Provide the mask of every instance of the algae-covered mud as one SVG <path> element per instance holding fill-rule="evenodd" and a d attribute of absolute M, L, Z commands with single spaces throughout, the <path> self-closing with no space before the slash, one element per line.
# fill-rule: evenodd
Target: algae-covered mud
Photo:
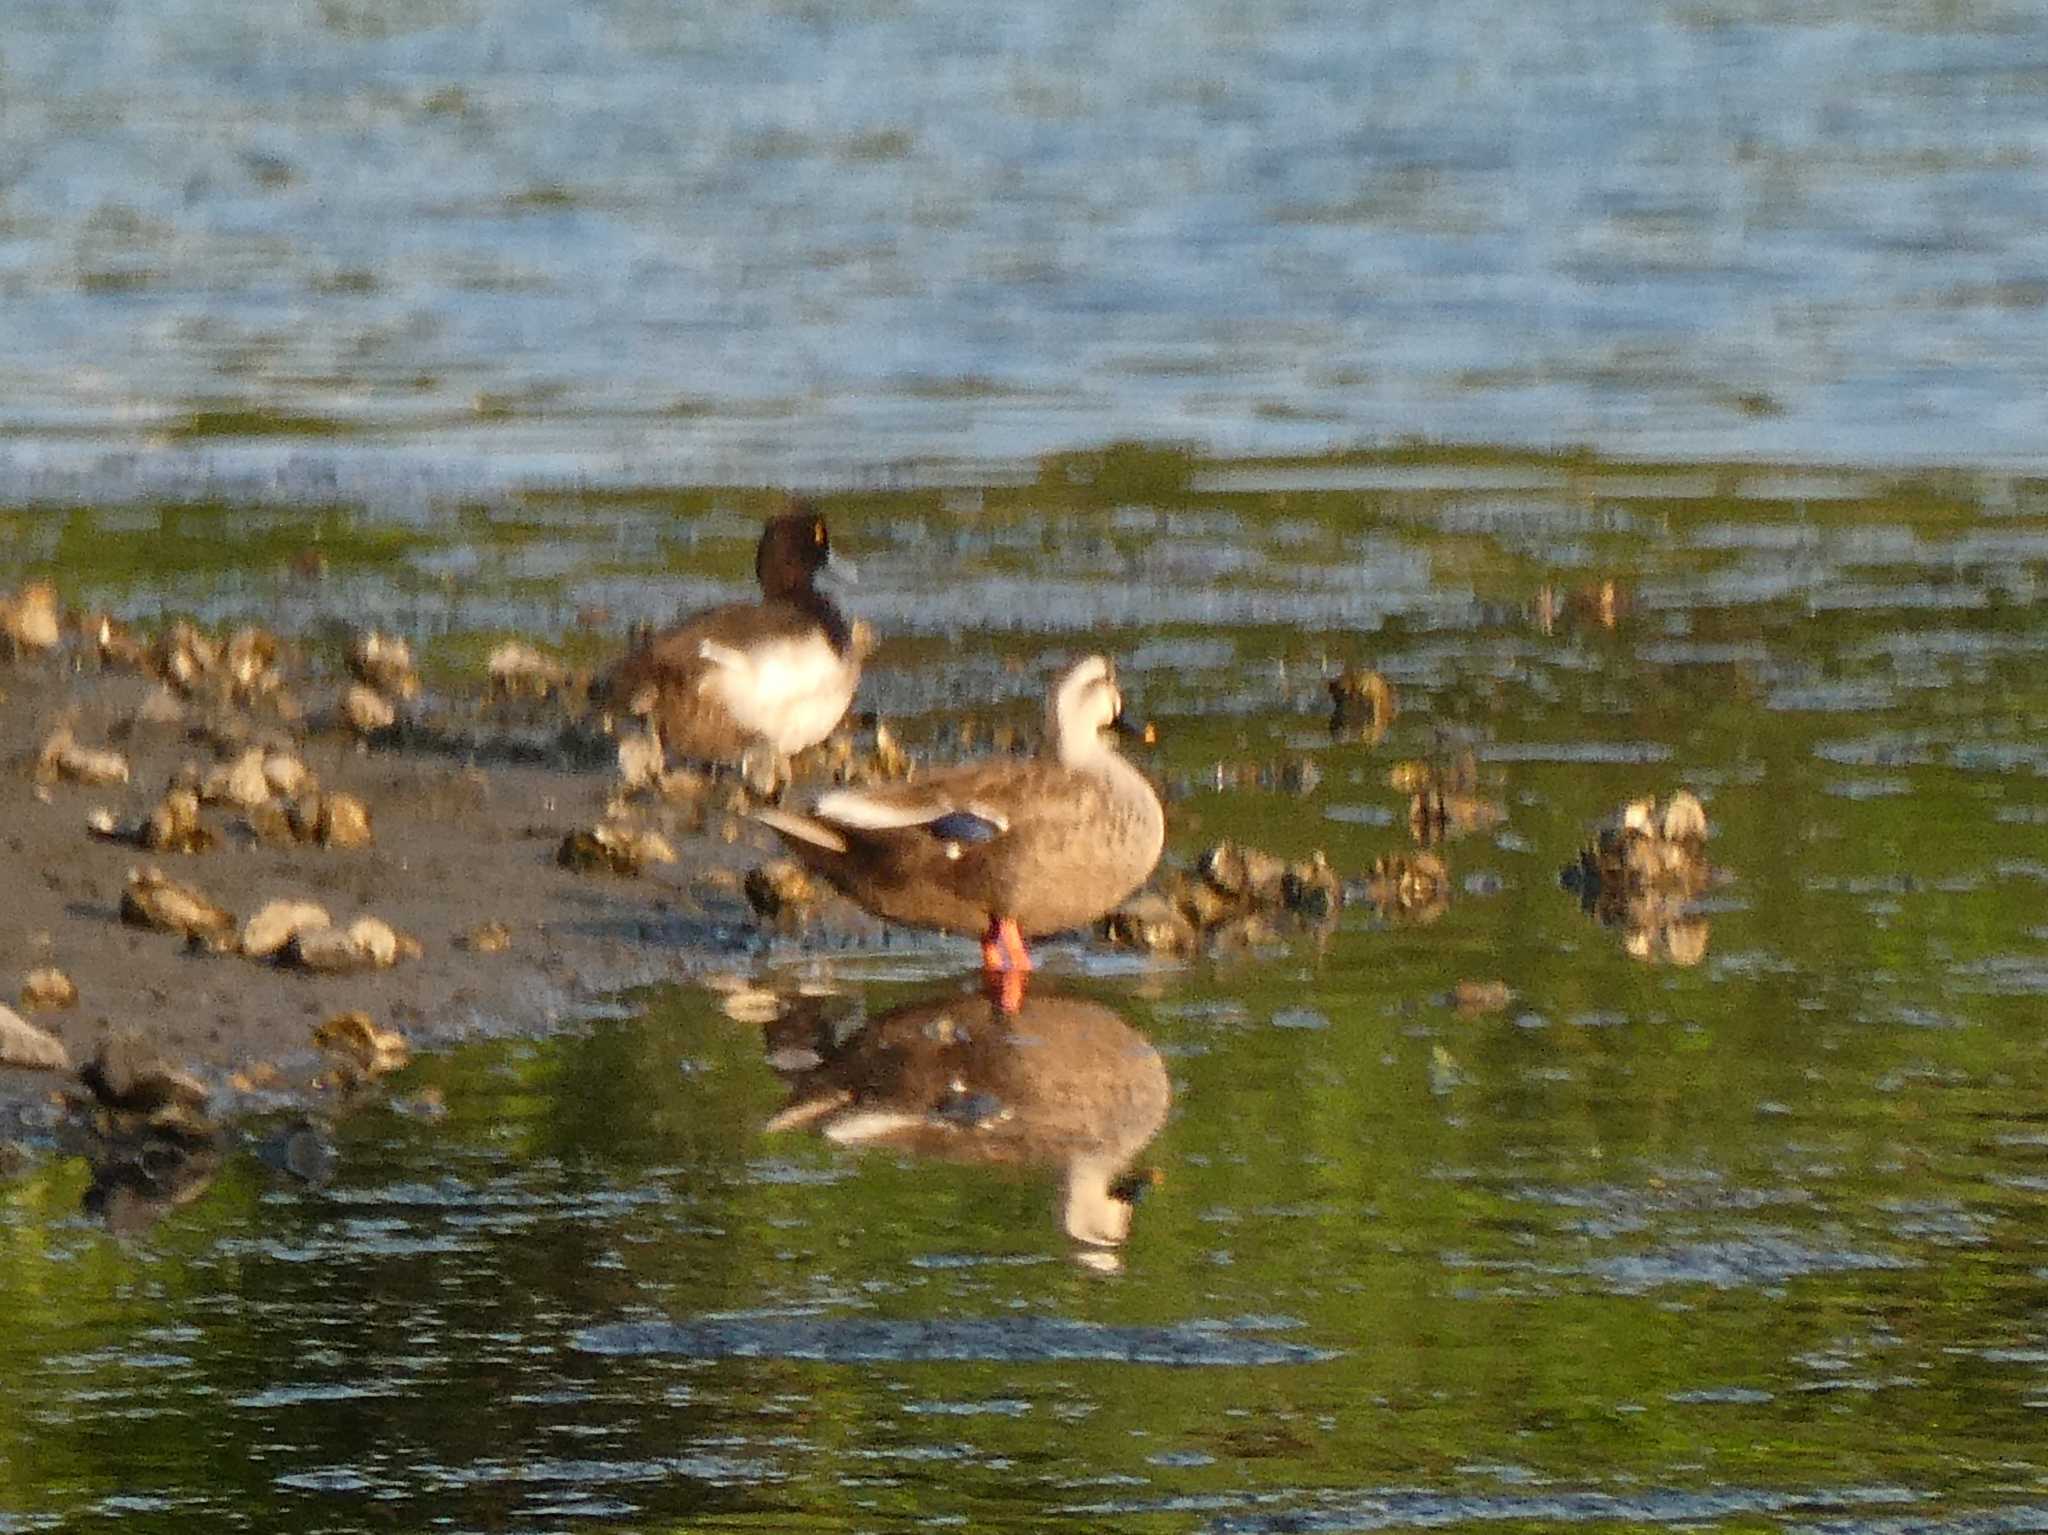
<path fill-rule="evenodd" d="M 162 1051 L 153 1106 L 137 1106 L 132 1056 L 105 1055 L 99 1094 L 66 1073 L 8 1073 L 0 1528 L 880 1528 L 1352 1530 L 1460 1525 L 2030 1529 L 2046 1525 L 2042 1059 L 2043 623 L 2048 504 L 2035 480 L 1419 450 L 1312 460 L 1216 460 L 1128 447 L 1062 456 L 982 484 L 825 495 L 834 540 L 861 568 L 846 607 L 877 632 L 843 769 L 900 750 L 911 768 L 1032 740 L 1046 679 L 1078 653 L 1111 653 L 1169 819 L 1149 923 L 1051 942 L 1016 1014 L 991 1006 L 965 942 L 885 930 L 834 900 L 757 913 L 744 876 L 773 853 L 719 786 L 624 800 L 612 744 L 574 690 L 642 622 L 743 592 L 768 492 L 740 489 L 18 506 L 0 522 L 0 592 L 51 581 L 61 604 L 156 646 L 175 626 L 274 634 L 284 693 L 152 703 L 155 672 L 105 661 L 77 630 L 0 668 L 14 761 L 0 790 L 12 892 L 0 944 L 7 996 L 45 967 L 76 983 L 76 1006 L 20 1011 L 81 1061 L 120 1034 Z M 195 884 L 242 923 L 274 897 L 382 918 L 413 944 L 388 967 L 322 971 L 119 920 L 131 865 Z M 210 851 L 150 850 L 88 829 L 95 808 L 127 836 L 185 769 L 234 772 L 254 744 L 368 807 L 371 845 L 337 846 L 221 798 L 200 806 Z M 368 628 L 409 646 L 420 686 L 366 731 L 346 716 Z M 561 865 L 564 840 L 618 812 L 672 845 L 631 876 Z M 128 782 L 76 784 L 43 748 L 62 726 L 80 752 L 121 751 Z M 492 654 L 516 638 L 558 669 L 544 690 L 491 682 Z"/>

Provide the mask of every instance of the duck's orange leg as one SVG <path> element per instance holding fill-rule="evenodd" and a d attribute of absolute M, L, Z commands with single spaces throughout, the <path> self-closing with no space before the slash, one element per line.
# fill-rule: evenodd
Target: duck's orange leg
<path fill-rule="evenodd" d="M 983 969 L 997 973 L 1026 973 L 1034 968 L 1023 937 L 1014 919 L 992 917 L 982 940 Z"/>

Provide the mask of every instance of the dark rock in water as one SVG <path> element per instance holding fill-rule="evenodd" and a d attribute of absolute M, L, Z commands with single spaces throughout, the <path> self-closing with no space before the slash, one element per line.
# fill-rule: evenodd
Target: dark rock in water
<path fill-rule="evenodd" d="M 164 1060 L 147 1042 L 133 1034 L 120 1034 L 101 1042 L 94 1054 L 80 1070 L 80 1078 L 101 1106 L 122 1112 L 148 1114 L 168 1108 L 202 1110 L 208 1101 L 209 1091 L 197 1078 Z"/>
<path fill-rule="evenodd" d="M 1282 893 L 1287 908 L 1296 915 L 1312 922 L 1322 922 L 1334 917 L 1343 905 L 1343 884 L 1319 849 L 1308 860 L 1289 866 L 1283 878 Z"/>
<path fill-rule="evenodd" d="M 1473 794 L 1433 787 L 1418 792 L 1411 798 L 1409 816 L 1410 831 L 1419 845 L 1429 846 L 1477 831 L 1489 830 L 1506 818 L 1505 807 L 1498 802 Z"/>
<path fill-rule="evenodd" d="M 323 1185 L 330 1180 L 339 1162 L 339 1153 L 328 1131 L 315 1121 L 301 1120 L 278 1128 L 258 1141 L 254 1147 L 257 1158 L 266 1165 L 315 1186 Z"/>
<path fill-rule="evenodd" d="M 1333 734 L 1355 733 L 1370 744 L 1376 744 L 1385 734 L 1398 714 L 1398 700 L 1394 689 L 1381 674 L 1366 668 L 1350 668 L 1330 680 L 1328 686 L 1333 705 L 1329 728 Z"/>
<path fill-rule="evenodd" d="M 1277 904 L 1281 899 L 1286 870 L 1285 862 L 1271 853 L 1226 841 L 1208 850 L 1198 862 L 1198 871 L 1209 884 L 1226 896 L 1259 905 Z"/>
<path fill-rule="evenodd" d="M 81 1132 L 75 1128 L 65 1139 L 88 1161 L 92 1179 L 82 1198 L 82 1209 L 118 1235 L 133 1235 L 149 1229 L 168 1214 L 195 1201 L 208 1190 L 221 1165 L 221 1138 L 217 1129 L 195 1114 L 166 1110 L 142 1125 L 99 1123 Z"/>

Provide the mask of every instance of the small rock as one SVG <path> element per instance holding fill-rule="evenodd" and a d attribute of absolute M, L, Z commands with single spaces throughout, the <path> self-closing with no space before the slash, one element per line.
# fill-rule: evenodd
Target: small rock
<path fill-rule="evenodd" d="M 74 739 L 69 726 L 61 726 L 46 739 L 37 756 L 35 776 L 39 782 L 49 783 L 61 781 L 92 785 L 126 784 L 130 779 L 128 760 L 116 751 L 83 747 Z"/>
<path fill-rule="evenodd" d="M 784 1002 L 773 993 L 759 988 L 743 987 L 728 992 L 721 998 L 721 1007 L 728 1017 L 743 1024 L 764 1025 L 778 1020 L 784 1011 Z"/>
<path fill-rule="evenodd" d="M 219 647 L 215 642 L 187 621 L 180 620 L 169 627 L 159 638 L 152 657 L 157 672 L 162 681 L 181 694 L 189 696 L 218 663 Z"/>
<path fill-rule="evenodd" d="M 387 922 L 377 917 L 365 915 L 357 918 L 348 928 L 348 936 L 361 952 L 367 956 L 376 968 L 388 968 L 396 964 L 400 956 L 401 942 L 398 934 Z"/>
<path fill-rule="evenodd" d="M 343 698 L 342 711 L 349 725 L 360 734 L 367 735 L 389 728 L 396 723 L 396 708 L 380 693 L 368 686 L 358 683 L 350 686 Z"/>
<path fill-rule="evenodd" d="M 349 670 L 359 681 L 378 693 L 408 700 L 419 695 L 420 685 L 409 644 L 404 639 L 374 630 L 358 632 L 353 642 L 348 659 Z"/>
<path fill-rule="evenodd" d="M 356 849 L 372 845 L 374 838 L 368 807 L 357 796 L 341 791 L 328 791 L 317 796 L 318 805 L 311 822 L 313 838 L 324 846 L 340 849 Z"/>
<path fill-rule="evenodd" d="M 572 832 L 558 848 L 557 861 L 563 867 L 584 873 L 601 872 L 627 876 L 637 876 L 648 862 L 675 862 L 676 855 L 672 845 L 657 832 L 634 830 L 612 822 L 605 822 L 592 829 Z"/>
<path fill-rule="evenodd" d="M 1211 886 L 1224 895 L 1256 905 L 1275 905 L 1281 903 L 1286 869 L 1285 862 L 1269 852 L 1227 841 L 1210 848 L 1198 861 L 1198 872 Z"/>
<path fill-rule="evenodd" d="M 232 946 L 236 921 L 230 912 L 216 905 L 194 886 L 171 880 L 154 866 L 130 871 L 120 906 L 121 921 L 133 925 L 174 932 L 218 950 Z"/>
<path fill-rule="evenodd" d="M 249 747 L 234 759 L 209 770 L 199 785 L 199 798 L 210 804 L 230 804 L 241 810 L 264 803 L 270 796 L 270 782 L 262 770 L 262 747 Z"/>
<path fill-rule="evenodd" d="M 520 641 L 507 641 L 496 647 L 486 661 L 492 690 L 500 694 L 543 698 L 565 685 L 569 677 L 568 669 L 531 645 Z"/>
<path fill-rule="evenodd" d="M 310 901 L 281 899 L 271 901 L 252 915 L 242 929 L 239 946 L 244 955 L 253 958 L 271 958 L 281 953 L 301 934 L 331 926 L 331 917 L 323 907 Z"/>
<path fill-rule="evenodd" d="M 800 917 L 817 905 L 819 889 L 807 870 L 793 859 L 777 858 L 748 871 L 743 884 L 744 895 L 757 915 L 769 920 Z"/>
<path fill-rule="evenodd" d="M 55 648 L 61 640 L 60 604 L 55 588 L 46 582 L 36 582 L 23 587 L 14 597 L 0 601 L 0 630 L 14 655 L 43 654 Z"/>
<path fill-rule="evenodd" d="M 462 941 L 464 947 L 475 953 L 493 954 L 507 951 L 511 944 L 511 931 L 503 922 L 491 921 L 479 925 L 468 932 Z"/>
<path fill-rule="evenodd" d="M 348 931 L 329 926 L 303 931 L 295 935 L 284 953 L 289 960 L 300 968 L 319 973 L 343 973 L 376 968 L 375 960 L 358 946 Z"/>
<path fill-rule="evenodd" d="M 171 788 L 145 820 L 136 837 L 141 845 L 155 851 L 195 854 L 210 850 L 217 842 L 213 832 L 201 824 L 199 796 L 190 788 Z"/>
<path fill-rule="evenodd" d="M 1198 945 L 1200 936 L 1195 926 L 1172 901 L 1157 892 L 1147 891 L 1130 898 L 1103 920 L 1103 934 L 1112 943 L 1146 952 L 1182 954 L 1192 953 Z"/>
<path fill-rule="evenodd" d="M 133 718 L 137 725 L 148 727 L 174 727 L 184 724 L 187 706 L 168 685 L 160 683 L 138 705 Z"/>
<path fill-rule="evenodd" d="M 281 681 L 275 666 L 281 647 L 275 635 L 254 626 L 246 626 L 232 633 L 223 649 L 222 662 L 230 690 L 239 698 L 252 699 L 275 689 Z"/>
<path fill-rule="evenodd" d="M 70 1058 L 62 1042 L 52 1034 L 29 1023 L 11 1008 L 0 1004 L 0 1065 L 28 1069 L 64 1071 L 70 1068 Z"/>
<path fill-rule="evenodd" d="M 103 1107 L 123 1112 L 153 1114 L 168 1110 L 203 1111 L 210 1095 L 204 1084 L 189 1073 L 170 1064 L 136 1034 L 126 1032 L 103 1041 L 80 1071 L 80 1079 Z"/>
<path fill-rule="evenodd" d="M 62 971 L 54 967 L 44 966 L 30 971 L 25 978 L 21 993 L 23 1005 L 33 1012 L 65 1009 L 75 1006 L 79 995 L 75 983 Z"/>
<path fill-rule="evenodd" d="M 663 773 L 663 752 L 659 739 L 651 730 L 632 731 L 620 738 L 617 750 L 619 773 L 625 789 L 629 791 L 659 783 Z"/>
<path fill-rule="evenodd" d="M 88 614 L 81 620 L 80 631 L 94 647 L 101 667 L 109 669 L 139 669 L 148 663 L 148 648 L 129 627 L 107 613 Z"/>
<path fill-rule="evenodd" d="M 272 750 L 263 755 L 263 773 L 272 794 L 284 799 L 292 799 L 311 787 L 311 775 L 302 760 L 287 752 Z"/>
<path fill-rule="evenodd" d="M 300 840 L 291 811 L 272 801 L 251 809 L 245 816 L 246 823 L 259 840 L 271 847 L 287 847 L 296 845 Z"/>
<path fill-rule="evenodd" d="M 318 927 L 298 932 L 283 953 L 300 967 L 325 974 L 391 967 L 402 957 L 417 957 L 422 950 L 416 940 L 400 934 L 380 918 L 365 915 L 356 919 L 346 930 L 335 927 Z"/>
<path fill-rule="evenodd" d="M 329 1018 L 314 1030 L 313 1039 L 319 1048 L 340 1056 L 365 1080 L 402 1068 L 410 1059 L 409 1043 L 401 1032 L 376 1025 L 363 1011 L 349 1011 Z"/>
<path fill-rule="evenodd" d="M 1393 854 L 1380 857 L 1373 865 L 1367 885 L 1368 898 L 1386 915 L 1427 922 L 1435 919 L 1447 909 L 1450 896 L 1450 875 L 1444 861 L 1433 852 L 1423 851 L 1411 855 Z"/>

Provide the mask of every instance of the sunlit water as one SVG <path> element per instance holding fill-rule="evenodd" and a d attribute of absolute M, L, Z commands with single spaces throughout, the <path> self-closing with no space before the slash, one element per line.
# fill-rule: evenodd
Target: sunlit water
<path fill-rule="evenodd" d="M 864 693 L 913 743 L 942 741 L 961 712 L 1023 720 L 1052 662 L 1087 645 L 1117 653 L 1134 710 L 1157 723 L 1176 862 L 1228 833 L 1296 857 L 1319 845 L 1351 880 L 1411 842 L 1394 760 L 1469 743 L 1505 820 L 1444 847 L 1452 894 L 1435 920 L 1399 920 L 1355 901 L 1324 938 L 1182 964 L 1054 944 L 1034 996 L 1081 1000 L 1039 1033 L 1093 1029 L 1112 1063 L 1061 1076 L 1063 1052 L 1005 1040 L 965 978 L 969 947 L 924 941 L 844 950 L 764 937 L 742 963 L 792 1008 L 775 1030 L 733 1021 L 712 989 L 662 990 L 570 1036 L 429 1057 L 345 1113 L 244 1127 L 210 1184 L 171 1211 L 115 1201 L 116 1234 L 81 1212 L 92 1170 L 48 1151 L 0 1202 L 1 1528 L 907 1528 L 1345 1531 L 1506 1524 L 1898 1531 L 2048 1528 L 2048 1074 L 2038 1036 L 2048 970 L 2042 575 L 2048 520 L 2030 483 L 1419 459 L 1276 468 L 1128 454 L 1054 464 L 1036 486 L 833 504 L 837 541 L 863 565 L 850 605 L 888 637 Z M 568 498 L 412 523 L 338 512 L 315 528 L 262 513 L 88 514 L 16 523 L 26 561 L 137 618 L 180 606 L 280 620 L 299 633 L 367 613 L 406 626 L 442 679 L 475 678 L 487 635 L 507 625 L 599 650 L 572 615 L 602 601 L 612 624 L 739 589 L 756 501 L 709 491 L 642 501 Z M 1716 880 L 1686 914 L 1687 942 L 1600 926 L 1558 882 L 1594 822 L 1625 799 L 1688 784 L 1707 799 Z M 955 1140 L 1010 1140 L 979 1161 L 832 1140 L 836 1100 L 793 1113 L 822 1058 L 893 1027 L 955 1050 L 922 1101 Z M 1158 1179 L 1119 1246 L 1087 1248 L 1067 1235 L 1065 1171 L 1075 1147 Z M 1325 676 L 1361 661 L 1397 684 L 1403 711 L 1378 746 L 1329 736 Z M 1130 1072 L 1129 1100 L 1044 1125 L 1045 1108 Z M 1448 998 L 1459 981 L 1506 982 L 1507 1007 L 1467 1017 Z M 315 534 L 335 560 L 324 584 L 294 580 L 283 559 Z"/>
<path fill-rule="evenodd" d="M 1175 438 L 1238 454 L 1422 437 L 1710 457 L 2039 462 L 2048 413 L 2048 282 L 2038 233 L 2048 218 L 2048 14 L 2037 5 L 1667 0 L 1444 0 L 1426 5 L 1073 0 L 972 12 L 923 0 L 682 6 L 638 0 L 332 0 L 84 5 L 15 4 L 0 44 L 0 486 L 61 493 L 82 464 L 161 488 L 277 471 L 305 493 L 359 469 L 466 490 L 539 475 L 660 481 L 853 476 L 912 461 L 1017 462 L 1082 440 Z"/>

